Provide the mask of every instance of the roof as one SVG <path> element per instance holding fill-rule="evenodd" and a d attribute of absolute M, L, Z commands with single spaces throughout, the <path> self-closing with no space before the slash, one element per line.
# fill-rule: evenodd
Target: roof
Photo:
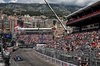
<path fill-rule="evenodd" d="M 85 7 L 80 9 L 77 11 L 73 12 L 73 13 L 68 15 L 67 18 L 68 18 L 75 14 L 83 11 L 83 10 L 87 10 L 87 9 L 95 6 L 100 4 L 100 1 L 98 1 L 94 3 Z"/>
<path fill-rule="evenodd" d="M 52 30 L 52 28 L 21 28 L 21 30 Z"/>

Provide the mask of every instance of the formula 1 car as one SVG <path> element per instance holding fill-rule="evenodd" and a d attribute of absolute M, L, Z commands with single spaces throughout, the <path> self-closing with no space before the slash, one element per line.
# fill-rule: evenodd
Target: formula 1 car
<path fill-rule="evenodd" d="M 22 56 L 16 55 L 17 56 L 13 59 L 16 61 L 22 61 L 24 60 L 20 57 Z"/>

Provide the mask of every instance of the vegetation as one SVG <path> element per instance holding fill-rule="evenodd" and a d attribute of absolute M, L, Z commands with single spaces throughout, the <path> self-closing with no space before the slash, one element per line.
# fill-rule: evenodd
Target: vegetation
<path fill-rule="evenodd" d="M 22 12 L 22 15 L 29 14 L 31 16 L 37 16 L 41 15 L 50 16 L 50 18 L 53 16 L 51 11 L 47 6 L 46 4 L 27 4 L 13 3 L 1 3 L 0 6 L 0 10 L 2 10 L 7 11 L 3 13 L 10 15 L 14 15 L 16 13 L 18 16 L 20 13 L 20 8 Z M 72 6 L 59 4 L 50 4 L 51 6 L 55 11 L 58 15 L 59 16 L 64 16 L 65 14 L 65 16 L 83 7 L 76 6 Z"/>

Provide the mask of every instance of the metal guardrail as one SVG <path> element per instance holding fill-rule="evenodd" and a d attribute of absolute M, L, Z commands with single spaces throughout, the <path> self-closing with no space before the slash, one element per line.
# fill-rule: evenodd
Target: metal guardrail
<path fill-rule="evenodd" d="M 45 48 L 39 48 L 38 52 L 40 52 L 40 53 L 48 56 L 62 61 L 67 62 L 70 64 L 74 64 L 77 65 L 78 63 L 78 58 L 75 56 L 66 55 L 68 54 L 65 52 L 66 51 L 53 49 Z M 74 60 L 73 61 L 73 59 L 74 59 Z M 76 60 L 77 60 L 77 61 L 76 62 Z"/>
<path fill-rule="evenodd" d="M 59 65 L 60 66 L 77 66 L 77 65 L 70 63 L 65 62 L 61 60 L 54 58 L 48 56 L 43 54 L 36 51 L 35 51 L 37 55 L 38 55 L 46 60 L 48 60 Z"/>
<path fill-rule="evenodd" d="M 39 49 L 38 47 L 38 52 L 42 53 L 43 54 L 51 57 L 54 58 L 64 61 L 70 63 L 77 65 L 79 64 L 79 62 L 78 58 L 81 57 L 81 64 L 84 65 L 82 64 L 87 64 L 87 60 L 88 62 L 88 66 L 100 66 L 100 56 L 98 57 L 97 58 L 98 53 L 100 50 L 100 49 L 96 49 L 92 50 L 86 49 L 83 51 L 83 54 L 80 50 L 74 51 L 72 51 L 66 52 L 62 50 L 59 50 L 52 48 L 53 49 L 49 48 L 44 48 L 40 47 Z M 82 55 L 81 56 L 81 54 L 82 54 Z"/>

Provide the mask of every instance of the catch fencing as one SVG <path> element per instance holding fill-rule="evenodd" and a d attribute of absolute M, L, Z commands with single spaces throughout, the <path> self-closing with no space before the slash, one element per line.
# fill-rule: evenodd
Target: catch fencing
<path fill-rule="evenodd" d="M 61 66 L 77 66 L 77 65 L 70 63 L 68 63 L 64 61 L 51 57 L 43 54 L 39 52 L 35 51 L 37 55 L 38 55 L 46 60 L 48 60 L 57 64 Z"/>
<path fill-rule="evenodd" d="M 60 60 L 69 64 L 73 64 L 79 66 L 85 66 L 83 65 L 90 66 L 100 66 L 100 49 L 92 49 L 94 50 L 84 49 L 83 51 L 79 50 L 75 51 L 71 51 L 67 52 L 65 51 L 52 48 L 47 48 L 39 47 L 37 51 L 42 54 L 50 57 L 53 58 Z M 80 59 L 79 58 L 81 58 L 81 62 Z"/>
<path fill-rule="evenodd" d="M 48 56 L 40 53 L 36 51 L 35 51 L 37 55 L 38 55 L 45 59 L 46 60 L 48 60 L 57 64 L 61 66 L 78 66 L 76 65 L 62 61 Z"/>

